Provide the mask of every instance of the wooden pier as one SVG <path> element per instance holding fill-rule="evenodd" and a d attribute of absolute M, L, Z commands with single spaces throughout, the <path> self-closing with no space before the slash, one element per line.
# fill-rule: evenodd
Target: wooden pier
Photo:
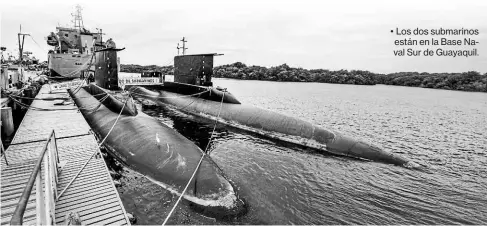
<path fill-rule="evenodd" d="M 78 213 L 83 224 L 109 225 L 129 225 L 130 223 L 118 193 L 115 187 L 106 164 L 101 155 L 96 139 L 90 132 L 89 126 L 64 89 L 51 92 L 49 85 L 44 85 L 36 98 L 67 98 L 70 103 L 66 105 L 60 104 L 63 100 L 34 100 L 26 114 L 10 145 L 1 160 L 1 225 L 10 224 L 11 220 L 15 223 L 15 214 L 23 224 L 65 224 L 65 217 L 71 213 Z M 35 184 L 30 192 L 26 189 L 34 180 Z M 22 198 L 26 201 L 26 205 L 22 208 Z M 24 212 L 20 218 L 18 212 Z M 39 174 L 32 174 L 37 170 Z"/>

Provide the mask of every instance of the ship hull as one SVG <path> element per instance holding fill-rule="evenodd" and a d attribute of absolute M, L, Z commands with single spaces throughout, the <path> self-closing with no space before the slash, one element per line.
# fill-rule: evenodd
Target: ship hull
<path fill-rule="evenodd" d="M 142 87 L 134 86 L 129 89 L 137 98 L 143 99 L 147 99 L 159 105 L 164 106 L 170 105 L 179 110 L 212 119 L 218 120 L 219 122 L 268 137 L 279 140 L 325 151 L 334 154 L 349 156 L 364 159 L 410 167 L 416 167 L 417 165 L 407 159 L 383 150 L 377 147 L 333 131 L 327 130 L 306 121 L 271 111 L 247 105 L 227 103 L 188 96 L 162 90 L 149 90 Z"/>
<path fill-rule="evenodd" d="M 104 145 L 112 155 L 130 167 L 171 192 L 180 195 L 191 177 L 203 154 L 202 150 L 193 143 L 171 128 L 153 118 L 135 110 L 131 105 L 126 110 L 122 102 L 114 98 L 104 98 L 100 93 L 101 88 L 91 85 L 76 92 L 69 91 L 87 121 L 97 136 L 101 139 L 106 138 Z M 192 203 L 205 215 L 216 217 L 228 217 L 243 214 L 246 210 L 244 202 L 238 198 L 234 188 L 217 165 L 205 154 L 198 170 L 187 191 L 183 197 Z M 101 105 L 98 101 L 103 98 Z"/>
<path fill-rule="evenodd" d="M 48 68 L 50 72 L 50 76 L 54 78 L 63 79 L 69 79 L 80 78 L 81 74 L 81 71 L 94 70 L 94 66 L 90 62 L 94 62 L 94 60 L 92 61 L 92 54 L 68 54 L 50 53 L 48 56 Z"/>

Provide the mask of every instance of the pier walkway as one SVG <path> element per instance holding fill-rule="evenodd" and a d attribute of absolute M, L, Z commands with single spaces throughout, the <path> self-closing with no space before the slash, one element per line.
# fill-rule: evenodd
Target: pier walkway
<path fill-rule="evenodd" d="M 100 153 L 96 139 L 90 132 L 90 128 L 82 115 L 74 104 L 62 105 L 57 105 L 61 100 L 48 101 L 44 100 L 34 100 L 26 114 L 10 145 L 1 160 L 1 225 L 9 224 L 21 198 L 28 199 L 23 218 L 23 224 L 33 225 L 43 222 L 55 221 L 55 224 L 64 224 L 66 216 L 73 212 L 78 213 L 83 225 L 97 224 L 126 225 L 130 224 L 121 200 L 113 182 L 106 164 Z M 44 85 L 36 98 L 70 98 L 66 90 L 58 90 L 50 92 L 49 85 Z M 30 196 L 22 195 L 28 184 L 29 178 L 38 165 L 41 166 Z M 52 154 L 43 156 L 42 165 L 38 163 L 42 152 L 47 147 L 57 147 L 57 152 L 45 151 Z M 47 145 L 49 137 L 53 130 L 55 138 Z M 50 184 L 45 175 L 50 175 L 53 179 Z M 58 168 L 58 172 L 53 173 L 50 170 Z M 52 190 L 52 193 L 46 192 L 46 187 Z M 37 186 L 37 181 L 41 181 L 42 186 Z M 48 211 L 51 204 L 54 211 Z M 46 194 L 41 197 L 38 193 Z M 53 199 L 53 203 L 48 202 Z"/>

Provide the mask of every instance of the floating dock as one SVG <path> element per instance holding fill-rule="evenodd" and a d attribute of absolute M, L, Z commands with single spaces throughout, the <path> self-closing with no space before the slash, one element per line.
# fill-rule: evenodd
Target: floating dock
<path fill-rule="evenodd" d="M 70 98 L 65 89 L 53 91 L 51 92 L 49 85 L 44 85 L 32 103 L 5 154 L 1 159 L 1 225 L 9 224 L 16 209 L 19 205 L 22 197 L 28 199 L 23 218 L 23 224 L 33 225 L 43 221 L 39 219 L 51 216 L 55 224 L 65 224 L 66 216 L 72 213 L 77 213 L 83 225 L 130 225 L 127 215 L 109 172 L 108 168 L 102 156 L 94 135 L 90 133 L 90 128 L 75 104 L 62 105 L 54 105 L 61 100 L 48 101 L 37 99 L 46 98 Z M 50 161 L 46 160 L 39 161 L 41 153 L 44 149 L 53 130 L 55 138 L 50 143 L 57 147 L 57 153 L 43 159 L 58 159 L 59 165 L 52 163 L 54 167 L 49 168 Z M 23 195 L 33 172 L 38 165 L 42 165 L 29 196 Z M 57 173 L 52 173 L 52 182 L 47 184 L 54 184 L 51 196 L 46 191 L 46 183 L 49 179 L 45 179 L 46 168 L 51 169 L 58 168 Z M 39 199 L 36 191 L 36 187 L 44 192 L 48 198 Z M 48 202 L 44 206 L 52 205 L 54 211 L 45 210 L 39 203 Z M 37 181 L 42 181 L 42 186 L 37 187 Z M 49 203 L 50 197 L 53 203 Z"/>

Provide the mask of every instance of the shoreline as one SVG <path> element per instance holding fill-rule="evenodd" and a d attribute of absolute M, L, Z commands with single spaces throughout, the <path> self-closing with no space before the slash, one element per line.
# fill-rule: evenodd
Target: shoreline
<path fill-rule="evenodd" d="M 459 73 L 436 73 L 400 72 L 385 74 L 374 73 L 369 71 L 357 70 L 343 70 L 333 71 L 325 69 L 312 69 L 294 68 L 284 64 L 267 68 L 260 66 L 248 66 L 240 62 L 231 64 L 216 66 L 213 71 L 215 78 L 226 78 L 240 80 L 272 81 L 277 82 L 292 82 L 309 83 L 307 82 L 338 84 L 363 85 L 374 85 L 379 84 L 397 86 L 425 88 L 447 90 L 473 92 L 487 92 L 487 73 L 484 74 L 474 71 Z M 140 73 L 144 71 L 159 71 L 165 74 L 173 74 L 174 66 L 164 66 L 150 65 L 144 66 L 133 64 L 122 64 L 120 68 L 120 72 L 131 73 Z"/>

